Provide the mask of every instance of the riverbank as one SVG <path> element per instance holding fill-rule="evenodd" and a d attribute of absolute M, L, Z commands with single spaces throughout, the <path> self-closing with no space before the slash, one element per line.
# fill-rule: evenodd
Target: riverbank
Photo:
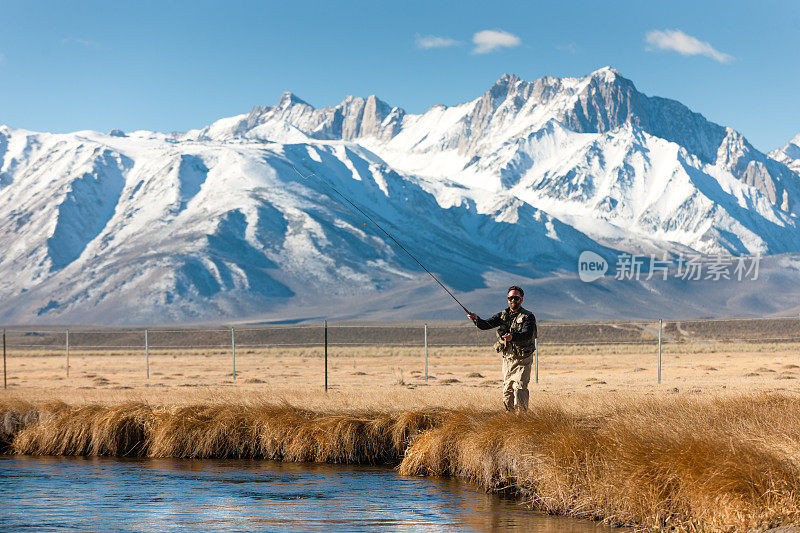
<path fill-rule="evenodd" d="M 67 403 L 56 401 L 31 401 L 6 395 L 0 403 L 0 438 L 6 454 L 64 455 L 270 459 L 284 461 L 392 465 L 405 475 L 450 476 L 473 482 L 490 491 L 512 491 L 534 508 L 550 513 L 598 519 L 612 524 L 638 527 L 746 531 L 800 522 L 800 396 L 788 393 L 664 394 L 536 396 L 530 413 L 520 417 L 481 407 L 453 408 L 428 405 L 417 408 L 307 409 L 248 396 L 196 403 Z"/>

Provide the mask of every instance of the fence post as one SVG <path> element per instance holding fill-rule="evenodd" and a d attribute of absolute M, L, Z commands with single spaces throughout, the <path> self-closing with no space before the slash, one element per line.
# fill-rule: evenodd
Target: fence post
<path fill-rule="evenodd" d="M 69 375 L 69 331 L 67 328 L 66 333 L 66 376 L 68 379 Z"/>
<path fill-rule="evenodd" d="M 424 354 L 425 358 L 424 365 L 424 375 L 426 383 L 428 380 L 428 347 L 427 334 L 428 326 L 425 322 L 424 329 Z"/>
<path fill-rule="evenodd" d="M 233 376 L 233 381 L 237 380 L 236 379 L 235 353 L 235 332 L 234 327 L 231 327 L 231 332 L 232 354 Z"/>
<path fill-rule="evenodd" d="M 145 340 L 146 362 L 146 376 L 149 381 L 149 348 L 148 335 L 148 331 L 149 330 L 145 329 Z"/>
<path fill-rule="evenodd" d="M 324 388 L 326 392 L 328 389 L 328 334 L 327 320 L 324 321 Z"/>
<path fill-rule="evenodd" d="M 538 338 L 534 338 L 535 356 L 535 383 L 539 383 L 539 379 L 538 364 L 539 360 L 538 345 Z"/>
<path fill-rule="evenodd" d="M 4 389 L 7 388 L 6 367 L 6 331 L 4 327 L 3 332 L 3 369 L 4 385 Z"/>
<path fill-rule="evenodd" d="M 661 384 L 662 356 L 662 319 L 659 319 L 658 338 L 658 384 Z"/>

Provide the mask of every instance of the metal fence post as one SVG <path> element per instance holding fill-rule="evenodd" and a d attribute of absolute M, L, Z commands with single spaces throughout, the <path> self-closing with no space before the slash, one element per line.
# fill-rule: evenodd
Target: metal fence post
<path fill-rule="evenodd" d="M 324 321 L 324 388 L 326 392 L 328 389 L 328 334 L 327 320 Z"/>
<path fill-rule="evenodd" d="M 145 329 L 145 340 L 146 362 L 146 376 L 149 381 L 149 348 L 148 335 L 148 331 L 149 330 Z"/>
<path fill-rule="evenodd" d="M 236 354 L 235 349 L 235 332 L 234 327 L 231 327 L 231 335 L 232 351 L 232 355 L 233 381 L 237 380 L 236 379 L 236 377 L 235 354 Z"/>
<path fill-rule="evenodd" d="M 4 389 L 7 388 L 6 367 L 6 331 L 4 327 L 3 332 L 3 369 L 4 385 Z"/>
<path fill-rule="evenodd" d="M 66 376 L 68 379 L 69 375 L 69 331 L 67 328 L 66 333 Z"/>
<path fill-rule="evenodd" d="M 658 338 L 658 384 L 661 384 L 662 356 L 662 319 L 659 319 Z"/>
<path fill-rule="evenodd" d="M 428 327 L 427 322 L 424 326 L 424 354 L 425 358 L 424 365 L 424 371 L 425 381 L 428 382 L 428 346 L 427 335 Z"/>
<path fill-rule="evenodd" d="M 538 345 L 538 338 L 534 338 L 535 356 L 535 383 L 539 383 L 539 377 L 538 364 L 539 360 Z"/>

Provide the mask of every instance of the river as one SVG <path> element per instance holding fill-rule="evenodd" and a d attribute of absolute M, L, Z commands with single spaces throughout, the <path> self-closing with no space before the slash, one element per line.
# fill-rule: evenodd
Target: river
<path fill-rule="evenodd" d="M 542 533 L 620 531 L 593 522 L 546 516 L 529 511 L 511 499 L 485 493 L 466 483 L 453 480 L 404 477 L 387 467 L 346 466 L 241 460 L 197 460 L 0 456 L 0 528 L 4 531 L 191 531 L 224 532 L 249 531 L 322 532 L 424 532 L 447 531 L 538 532 Z"/>

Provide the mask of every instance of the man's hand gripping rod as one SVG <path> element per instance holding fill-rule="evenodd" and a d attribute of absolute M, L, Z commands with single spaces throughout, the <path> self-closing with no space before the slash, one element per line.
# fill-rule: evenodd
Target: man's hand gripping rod
<path fill-rule="evenodd" d="M 314 176 L 318 181 L 337 194 L 356 210 L 362 215 L 368 219 L 385 234 L 407 254 L 434 279 L 461 308 L 470 316 L 470 313 L 443 283 L 429 270 L 407 249 L 370 216 L 344 195 L 325 180 L 320 177 L 315 173 L 312 170 L 310 176 Z M 287 160 L 296 173 L 305 179 L 309 178 L 298 170 L 292 162 Z"/>

